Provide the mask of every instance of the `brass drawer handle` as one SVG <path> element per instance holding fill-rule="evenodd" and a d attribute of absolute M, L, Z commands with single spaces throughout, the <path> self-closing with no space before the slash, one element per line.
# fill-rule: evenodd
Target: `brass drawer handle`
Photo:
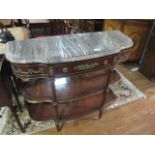
<path fill-rule="evenodd" d="M 105 65 L 105 66 L 109 64 L 109 61 L 108 60 L 104 60 L 103 64 Z"/>
<path fill-rule="evenodd" d="M 50 77 L 54 75 L 54 72 L 53 67 L 49 67 L 49 75 Z"/>

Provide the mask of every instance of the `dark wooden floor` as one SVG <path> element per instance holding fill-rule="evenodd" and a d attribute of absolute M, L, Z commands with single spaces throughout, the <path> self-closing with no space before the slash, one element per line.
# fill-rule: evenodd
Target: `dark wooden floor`
<path fill-rule="evenodd" d="M 110 135 L 120 134 L 124 135 L 125 134 L 155 134 L 155 82 L 150 81 L 148 80 L 141 74 L 137 71 L 131 71 L 131 68 L 127 66 L 123 65 L 120 65 L 116 67 L 138 88 L 145 94 L 146 94 L 147 98 L 136 101 L 122 106 L 114 109 L 109 110 L 104 112 L 103 116 L 99 121 L 97 118 L 97 114 L 94 113 L 92 116 L 89 116 L 69 123 L 65 125 L 61 132 L 57 132 L 55 128 L 36 133 L 36 134 L 41 135 L 49 135 L 58 134 L 71 135 L 69 134 L 80 135 L 87 134 L 92 135 L 96 135 L 101 134 L 99 135 L 112 134 Z"/>

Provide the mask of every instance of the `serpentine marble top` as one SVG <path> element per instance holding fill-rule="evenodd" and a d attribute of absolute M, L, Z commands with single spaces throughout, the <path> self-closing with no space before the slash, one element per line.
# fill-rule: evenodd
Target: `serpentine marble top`
<path fill-rule="evenodd" d="M 118 53 L 122 50 L 130 47 L 134 45 L 133 44 L 132 40 L 121 32 L 119 31 L 105 31 L 101 32 L 95 32 L 87 33 L 71 34 L 67 35 L 55 36 L 40 38 L 31 39 L 19 41 L 13 41 L 9 42 L 6 44 L 5 53 L 6 57 L 10 62 L 15 63 L 25 64 L 26 63 L 51 63 L 49 64 L 58 63 L 76 61 L 90 59 L 104 56 Z"/>

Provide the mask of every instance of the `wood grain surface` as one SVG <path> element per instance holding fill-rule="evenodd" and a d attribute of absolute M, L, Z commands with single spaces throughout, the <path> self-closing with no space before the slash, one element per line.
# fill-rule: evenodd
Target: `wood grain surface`
<path fill-rule="evenodd" d="M 89 135 L 87 134 L 95 135 L 99 135 L 97 134 L 104 135 L 110 134 L 115 135 L 126 135 L 124 134 L 136 135 L 155 134 L 155 82 L 150 81 L 147 79 L 139 72 L 138 71 L 132 72 L 129 67 L 122 65 L 120 65 L 116 67 L 136 86 L 144 93 L 146 94 L 147 98 L 136 101 L 122 106 L 117 108 L 106 111 L 104 111 L 102 118 L 98 121 L 96 121 L 97 117 L 96 112 L 95 114 L 88 117 L 82 118 L 82 119 L 71 122 L 65 125 L 61 132 L 57 132 L 56 128 L 46 130 L 41 132 L 37 132 L 36 134 L 45 135 L 50 135 L 54 134 L 61 135 L 61 134 L 66 135 L 71 135 L 69 134 L 78 135 Z"/>

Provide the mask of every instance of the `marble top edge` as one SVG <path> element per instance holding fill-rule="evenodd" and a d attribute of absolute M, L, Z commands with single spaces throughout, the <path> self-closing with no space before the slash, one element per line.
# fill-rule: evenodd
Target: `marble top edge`
<path fill-rule="evenodd" d="M 129 48 L 133 46 L 133 42 L 130 38 L 119 31 L 104 31 L 102 32 L 90 32 L 86 33 L 70 34 L 58 36 L 52 36 L 41 38 L 37 38 L 25 40 L 8 42 L 6 45 L 5 52 L 6 57 L 10 62 L 15 63 L 22 63 L 20 64 L 27 63 L 60 63 L 67 62 L 84 60 L 89 59 L 100 57 L 117 53 L 121 51 L 122 50 Z"/>
<path fill-rule="evenodd" d="M 120 52 L 120 50 L 117 50 L 113 51 L 107 52 L 106 56 L 105 54 L 87 55 L 83 57 L 84 56 L 77 57 L 73 57 L 68 59 L 68 58 L 61 60 L 58 58 L 58 59 L 56 58 L 52 60 L 52 63 L 50 61 L 46 61 L 45 63 L 45 61 L 41 61 L 39 58 L 39 60 L 35 59 L 34 61 L 34 59 L 30 59 L 25 61 L 24 60 L 19 62 L 11 61 L 10 62 L 18 64 L 34 64 L 32 63 L 41 64 L 50 64 L 63 63 L 71 62 L 80 61 L 88 60 L 102 57 L 111 55 L 116 54 Z"/>

